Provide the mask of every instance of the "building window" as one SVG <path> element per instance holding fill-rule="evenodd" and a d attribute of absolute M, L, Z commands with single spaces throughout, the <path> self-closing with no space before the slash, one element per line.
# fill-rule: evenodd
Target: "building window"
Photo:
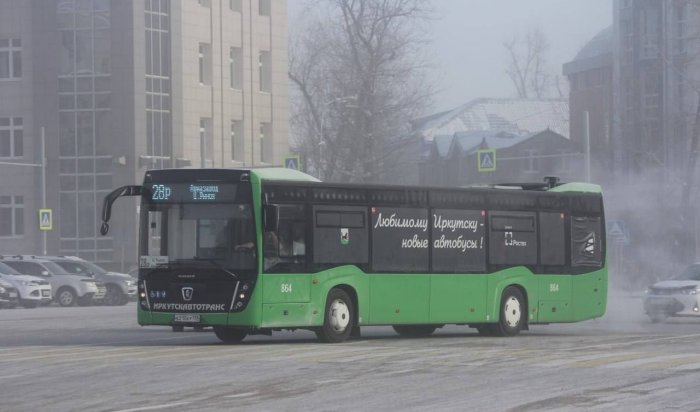
<path fill-rule="evenodd" d="M 0 39 L 0 79 L 18 79 L 22 77 L 21 46 L 21 39 Z"/>
<path fill-rule="evenodd" d="M 15 117 L 13 118 L 0 118 L 0 157 L 23 157 L 23 121 L 21 117 Z"/>
<path fill-rule="evenodd" d="M 200 143 L 201 163 L 201 167 L 208 167 L 213 166 L 213 143 L 212 122 L 212 118 L 200 118 Z"/>
<path fill-rule="evenodd" d="M 229 62 L 230 66 L 230 87 L 234 89 L 241 90 L 243 82 L 243 70 L 242 49 L 239 47 L 231 47 L 230 50 Z"/>
<path fill-rule="evenodd" d="M 261 51 L 259 54 L 259 67 L 260 87 L 260 91 L 265 92 L 271 92 L 271 53 L 268 51 Z"/>
<path fill-rule="evenodd" d="M 244 161 L 244 151 L 243 120 L 232 120 L 230 133 L 231 137 L 231 160 L 240 162 Z"/>
<path fill-rule="evenodd" d="M 272 123 L 260 123 L 260 129 L 259 133 L 260 141 L 260 162 L 267 163 L 272 164 L 271 160 L 272 136 Z"/>
<path fill-rule="evenodd" d="M 24 235 L 24 201 L 23 196 L 0 196 L 0 237 L 18 237 Z"/>
<path fill-rule="evenodd" d="M 242 1 L 240 0 L 230 0 L 230 9 L 233 11 L 240 12 L 238 13 L 242 12 Z"/>
<path fill-rule="evenodd" d="M 212 69 L 211 60 L 211 45 L 204 43 L 199 43 L 199 80 L 200 84 L 205 85 L 211 84 L 211 73 Z"/>
<path fill-rule="evenodd" d="M 264 16 L 270 16 L 271 14 L 271 0 L 259 0 L 259 15 Z"/>

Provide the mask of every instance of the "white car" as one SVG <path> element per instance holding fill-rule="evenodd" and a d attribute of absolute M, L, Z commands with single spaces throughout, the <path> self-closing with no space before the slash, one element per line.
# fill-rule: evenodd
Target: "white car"
<path fill-rule="evenodd" d="M 0 279 L 7 281 L 17 289 L 19 302 L 24 308 L 35 308 L 40 305 L 50 303 L 52 299 L 51 286 L 47 281 L 37 277 L 22 274 L 4 263 L 0 262 Z"/>
<path fill-rule="evenodd" d="M 678 275 L 670 280 L 666 280 L 655 283 L 647 289 L 644 301 L 644 310 L 653 322 L 659 322 L 664 320 L 668 317 L 680 316 L 700 316 L 700 262 L 687 267 Z"/>
<path fill-rule="evenodd" d="M 39 277 L 50 283 L 54 300 L 61 306 L 74 306 L 76 303 L 81 306 L 86 306 L 90 305 L 95 301 L 101 301 L 104 297 L 106 293 L 106 288 L 103 283 L 98 281 L 92 277 L 79 275 L 68 273 L 59 266 L 49 260 L 34 256 L 30 257 L 17 256 L 9 257 L 3 257 L 2 262 L 13 268 L 19 272 Z"/>
<path fill-rule="evenodd" d="M 124 305 L 130 300 L 136 300 L 137 287 L 137 283 L 135 279 L 127 274 L 113 272 L 109 272 L 96 264 L 74 256 L 67 256 L 63 257 L 59 256 L 44 256 L 48 259 L 60 266 L 67 272 L 82 275 L 87 274 L 104 283 L 106 287 L 106 294 L 102 302 L 106 305 Z"/>

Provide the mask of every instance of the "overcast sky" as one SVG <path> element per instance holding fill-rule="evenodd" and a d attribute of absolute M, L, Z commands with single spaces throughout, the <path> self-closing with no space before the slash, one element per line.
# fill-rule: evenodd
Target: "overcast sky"
<path fill-rule="evenodd" d="M 539 27 L 547 37 L 551 47 L 547 60 L 552 74 L 560 74 L 562 64 L 572 59 L 583 45 L 601 30 L 609 26 L 612 21 L 612 0 L 433 0 L 437 17 L 432 24 L 433 40 L 428 50 L 429 56 L 434 60 L 435 68 L 429 76 L 439 90 L 434 99 L 435 112 L 450 109 L 479 97 L 514 97 L 515 90 L 505 71 L 507 55 L 502 43 L 517 33 L 524 34 L 528 29 Z M 290 31 L 294 29 L 296 18 L 307 0 L 288 0 Z"/>

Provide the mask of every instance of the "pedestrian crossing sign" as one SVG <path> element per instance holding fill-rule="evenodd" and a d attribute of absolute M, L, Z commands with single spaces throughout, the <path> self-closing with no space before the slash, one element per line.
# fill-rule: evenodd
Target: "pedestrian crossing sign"
<path fill-rule="evenodd" d="M 298 156 L 288 156 L 287 158 L 286 156 L 284 163 L 284 167 L 287 168 L 297 170 L 301 170 L 300 163 L 300 157 Z"/>
<path fill-rule="evenodd" d="M 496 171 L 496 149 L 483 149 L 477 151 L 478 167 L 478 172 L 491 172 Z"/>
<path fill-rule="evenodd" d="M 39 229 L 43 231 L 48 231 L 52 230 L 52 209 L 39 209 Z"/>

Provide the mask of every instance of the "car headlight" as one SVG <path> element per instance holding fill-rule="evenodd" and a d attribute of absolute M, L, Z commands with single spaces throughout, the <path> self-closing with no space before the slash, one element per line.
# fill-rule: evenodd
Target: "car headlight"
<path fill-rule="evenodd" d="M 25 286 L 28 286 L 32 283 L 29 281 L 21 281 L 21 284 Z"/>
<path fill-rule="evenodd" d="M 695 289 L 690 291 L 689 294 L 691 295 L 695 295 L 700 294 L 700 287 L 698 287 Z"/>
<path fill-rule="evenodd" d="M 134 284 L 134 282 L 132 281 L 125 281 L 125 284 L 128 286 L 133 286 Z"/>
<path fill-rule="evenodd" d="M 5 293 L 6 291 L 6 289 L 4 287 L 0 286 L 0 293 Z"/>

